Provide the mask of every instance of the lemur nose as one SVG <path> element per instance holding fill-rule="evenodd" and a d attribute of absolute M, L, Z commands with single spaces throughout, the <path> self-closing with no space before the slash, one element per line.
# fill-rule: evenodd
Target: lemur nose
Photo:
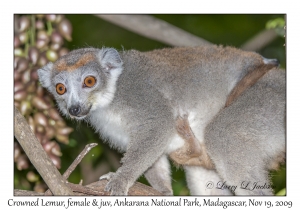
<path fill-rule="evenodd" d="M 73 116 L 78 116 L 78 115 L 81 111 L 81 110 L 80 106 L 76 105 L 75 106 L 71 106 L 69 109 L 69 113 Z"/>

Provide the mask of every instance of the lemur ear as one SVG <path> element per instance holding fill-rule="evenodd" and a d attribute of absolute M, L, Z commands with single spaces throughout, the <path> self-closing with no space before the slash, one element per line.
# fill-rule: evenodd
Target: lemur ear
<path fill-rule="evenodd" d="M 52 85 L 51 82 L 51 73 L 53 65 L 52 61 L 51 63 L 50 61 L 49 63 L 45 65 L 45 66 L 40 69 L 39 68 L 37 72 L 38 74 L 39 80 L 42 86 L 48 89 L 50 89 L 48 88 Z"/>
<path fill-rule="evenodd" d="M 105 70 L 109 71 L 116 68 L 120 68 L 121 67 L 123 63 L 117 50 L 116 50 L 112 48 L 103 48 L 99 51 L 98 56 L 101 66 L 106 69 Z"/>

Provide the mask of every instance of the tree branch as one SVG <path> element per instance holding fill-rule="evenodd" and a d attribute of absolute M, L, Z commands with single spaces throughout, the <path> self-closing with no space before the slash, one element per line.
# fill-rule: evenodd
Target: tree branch
<path fill-rule="evenodd" d="M 94 147 L 98 145 L 97 143 L 93 143 L 86 145 L 84 149 L 77 157 L 69 167 L 63 175 L 64 178 L 67 179 L 69 178 L 70 174 L 74 171 L 77 166 L 89 151 Z"/>
<path fill-rule="evenodd" d="M 95 15 L 98 17 L 134 32 L 141 35 L 146 37 L 152 39 L 168 44 L 172 46 L 192 46 L 207 45 L 211 43 L 203 39 L 189 33 L 166 22 L 156 18 L 149 15 Z"/>
<path fill-rule="evenodd" d="M 244 50 L 251 51 L 257 51 L 261 49 L 269 44 L 274 40 L 276 39 L 278 35 L 276 33 L 274 29 L 269 29 L 271 30 L 264 30 L 259 33 L 242 45 L 241 46 L 240 48 Z"/>
<path fill-rule="evenodd" d="M 44 193 L 37 192 L 33 191 L 22 190 L 18 189 L 14 189 L 14 196 L 44 196 Z"/>
<path fill-rule="evenodd" d="M 66 181 L 69 178 L 70 174 L 74 171 L 77 166 L 89 151 L 94 147 L 98 145 L 97 143 L 92 143 L 87 145 L 86 145 L 84 149 L 77 157 L 73 162 L 68 168 L 63 175 L 63 177 Z M 51 191 L 48 189 L 45 193 L 45 195 L 52 195 Z"/>
<path fill-rule="evenodd" d="M 74 191 L 73 194 L 74 195 L 93 196 L 91 195 L 102 196 L 109 196 L 110 192 L 104 191 L 104 189 L 108 181 L 106 180 L 101 180 L 90 184 L 86 186 L 82 186 L 77 184 L 68 183 L 67 185 Z M 161 196 L 163 195 L 151 187 L 137 182 L 128 190 L 128 195 L 135 196 Z M 14 191 L 14 195 L 17 196 L 43 196 L 46 194 L 42 193 L 38 193 L 36 192 L 23 190 L 15 189 Z"/>
<path fill-rule="evenodd" d="M 36 138 L 27 122 L 15 106 L 14 113 L 14 134 L 16 138 L 22 147 L 29 159 L 37 170 L 54 195 L 73 195 L 72 190 L 66 185 L 65 181 L 55 166 L 42 147 L 40 143 Z"/>
<path fill-rule="evenodd" d="M 136 33 L 151 39 L 153 39 L 172 46 L 195 46 L 206 45 L 213 44 L 203 39 L 191 34 L 166 22 L 156 18 L 149 15 L 94 15 L 122 27 L 128 30 Z M 239 47 L 244 50 L 253 51 L 257 51 L 261 49 L 270 43 L 278 37 L 274 29 L 269 30 L 264 30 L 259 33 Z"/>
<path fill-rule="evenodd" d="M 139 195 L 148 196 L 162 196 L 162 194 L 153 188 L 144 184 L 138 182 L 134 182 L 136 183 L 130 188 L 129 187 L 128 195 L 132 196 L 136 195 L 141 196 Z M 104 189 L 108 181 L 106 180 L 102 180 L 95 182 L 88 185 L 86 186 L 93 189 L 96 189 L 103 192 L 107 195 L 109 195 L 109 192 L 104 191 Z"/>

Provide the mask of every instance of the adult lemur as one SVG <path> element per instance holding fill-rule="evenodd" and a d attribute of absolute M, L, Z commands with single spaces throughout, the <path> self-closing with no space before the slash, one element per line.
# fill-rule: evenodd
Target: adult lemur
<path fill-rule="evenodd" d="M 104 48 L 100 49 L 90 48 L 75 50 L 62 57 L 54 63 L 49 63 L 38 71 L 41 84 L 53 94 L 62 113 L 75 119 L 88 121 L 112 146 L 125 153 L 122 159 L 122 166 L 114 173 L 109 173 L 101 177 L 109 179 L 106 189 L 110 191 L 112 195 L 126 195 L 130 186 L 143 174 L 154 188 L 167 195 L 172 194 L 170 170 L 168 154 L 176 158 L 181 148 L 183 152 L 192 141 L 187 141 L 178 130 L 178 118 L 187 116 L 188 126 L 201 146 L 195 148 L 205 149 L 204 144 L 216 170 L 210 170 L 202 167 L 186 165 L 187 181 L 192 194 L 228 194 L 232 192 L 227 189 L 207 189 L 207 181 L 217 184 L 221 180 L 231 185 L 243 186 L 243 182 L 261 181 L 267 183 L 264 168 L 269 164 L 269 160 L 285 151 L 284 120 L 284 74 L 272 71 L 264 78 L 236 99 L 233 104 L 223 110 L 227 98 L 238 82 L 246 75 L 255 69 L 267 66 L 271 68 L 277 65 L 277 61 L 266 59 L 255 53 L 242 51 L 231 47 L 226 47 L 208 46 L 210 47 L 196 47 L 164 49 L 147 52 L 141 52 L 133 50 L 118 52 L 111 48 Z M 269 194 L 270 191 L 235 190 L 235 194 Z M 205 137 L 205 129 L 208 124 L 220 111 L 220 113 L 209 125 Z M 278 77 L 279 83 L 272 81 Z M 257 96 L 258 92 L 262 92 L 263 96 Z"/>

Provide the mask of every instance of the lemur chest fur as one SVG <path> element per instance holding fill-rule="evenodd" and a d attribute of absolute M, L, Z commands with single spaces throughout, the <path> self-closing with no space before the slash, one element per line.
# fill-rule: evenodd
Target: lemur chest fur
<path fill-rule="evenodd" d="M 129 141 L 129 137 L 127 133 L 124 128 L 125 124 L 120 115 L 108 109 L 99 109 L 92 112 L 89 120 L 91 124 L 98 133 L 114 148 L 118 149 L 123 152 L 126 151 L 127 145 Z"/>

